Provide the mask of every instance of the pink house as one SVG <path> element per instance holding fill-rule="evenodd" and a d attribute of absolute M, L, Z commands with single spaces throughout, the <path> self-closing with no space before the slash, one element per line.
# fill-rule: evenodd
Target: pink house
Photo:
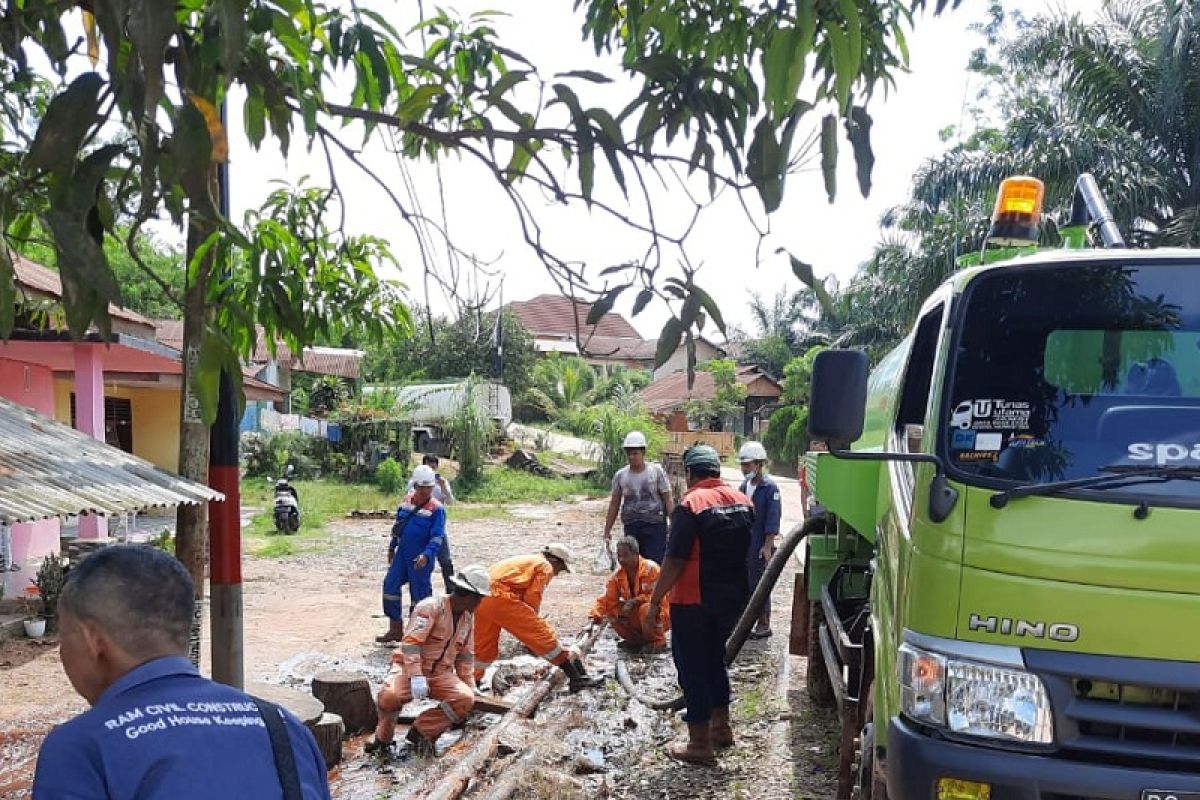
<path fill-rule="evenodd" d="M 19 293 L 16 328 L 8 341 L 0 341 L 0 397 L 27 407 L 171 472 L 177 470 L 182 363 L 179 351 L 157 342 L 153 322 L 127 309 L 110 305 L 113 337 L 107 343 L 94 331 L 75 341 L 55 319 L 60 310 L 62 287 L 57 273 L 14 254 L 15 279 Z M 61 524 L 57 518 L 13 525 L 0 542 L 9 552 L 0 555 L 20 569 L 0 575 L 10 596 L 24 589 L 44 555 L 58 551 Z M 90 538 L 107 536 L 106 518 L 90 514 L 80 518 L 79 536 Z M 258 381 L 247 381 L 247 395 L 253 399 L 277 400 L 283 396 L 276 387 Z"/>

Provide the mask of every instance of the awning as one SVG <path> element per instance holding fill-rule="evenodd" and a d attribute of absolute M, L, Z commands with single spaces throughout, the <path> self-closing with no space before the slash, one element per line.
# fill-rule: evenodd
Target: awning
<path fill-rule="evenodd" d="M 223 499 L 223 495 L 204 485 L 187 480 L 159 468 L 149 462 L 106 444 L 68 426 L 40 415 L 30 409 L 0 398 L 0 525 L 81 514 L 119 514 L 157 507 L 171 507 Z"/>

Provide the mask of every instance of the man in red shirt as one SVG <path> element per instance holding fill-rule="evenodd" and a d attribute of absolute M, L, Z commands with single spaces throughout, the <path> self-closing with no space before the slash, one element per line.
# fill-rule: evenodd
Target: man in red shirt
<path fill-rule="evenodd" d="M 725 644 L 749 598 L 749 583 L 744 564 L 755 513 L 750 498 L 726 485 L 720 478 L 720 459 L 714 448 L 697 444 L 684 453 L 688 490 L 671 516 L 669 541 L 661 572 L 650 600 L 650 609 L 658 609 L 669 591 L 673 657 L 686 703 L 687 741 L 670 744 L 667 754 L 685 763 L 715 764 L 714 748 L 732 747 L 734 739 L 729 721 L 730 683 L 724 660 Z M 649 613 L 647 627 L 657 615 Z"/>

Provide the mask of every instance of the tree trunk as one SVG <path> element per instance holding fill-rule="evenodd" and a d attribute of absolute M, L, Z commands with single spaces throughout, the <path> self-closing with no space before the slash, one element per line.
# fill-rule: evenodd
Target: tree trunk
<path fill-rule="evenodd" d="M 345 733 L 345 726 L 341 717 L 333 713 L 325 712 L 317 722 L 309 724 L 309 728 L 313 733 L 324 759 L 326 768 L 330 769 L 342 760 L 342 746 Z"/>
<path fill-rule="evenodd" d="M 375 730 L 378 714 L 367 677 L 353 672 L 332 670 L 319 673 L 313 677 L 311 687 L 312 695 L 322 702 L 327 710 L 340 716 L 344 723 L 346 735 L 354 735 Z"/>
<path fill-rule="evenodd" d="M 185 295 L 182 351 L 183 365 L 178 473 L 183 477 L 208 485 L 210 439 L 209 427 L 203 422 L 198 401 L 192 387 L 192 380 L 199 363 L 200 348 L 208 310 L 206 296 L 211 267 L 211 257 L 199 270 L 194 281 L 189 282 Z M 190 647 L 192 662 L 198 665 L 208 549 L 208 504 L 180 505 L 177 512 L 176 556 L 187 568 L 195 585 L 195 606 Z M 189 230 L 187 245 L 187 264 L 214 227 L 209 222 L 193 217 Z"/>

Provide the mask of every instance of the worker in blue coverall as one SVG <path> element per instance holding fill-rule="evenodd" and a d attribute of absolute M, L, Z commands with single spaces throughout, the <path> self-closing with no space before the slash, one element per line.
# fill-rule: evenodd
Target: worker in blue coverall
<path fill-rule="evenodd" d="M 431 467 L 424 465 L 415 468 L 412 477 L 414 488 L 398 509 L 389 547 L 389 568 L 383 583 L 383 610 L 389 621 L 389 631 L 375 639 L 380 643 L 398 642 L 403 639 L 403 608 L 401 592 L 404 585 L 408 584 L 412 607 L 433 594 L 432 581 L 433 570 L 445 538 L 446 513 L 442 504 L 432 496 L 437 477 Z"/>
<path fill-rule="evenodd" d="M 739 460 L 744 479 L 738 490 L 751 499 L 755 511 L 750 544 L 747 554 L 747 568 L 750 591 L 754 591 L 775 551 L 775 541 L 780 531 L 782 511 L 780 490 L 777 485 L 765 472 L 768 455 L 762 444 L 756 441 L 747 441 L 739 451 Z M 760 616 L 750 634 L 751 638 L 761 639 L 771 636 L 771 605 L 769 595 Z"/>
<path fill-rule="evenodd" d="M 291 713 L 200 675 L 187 657 L 193 612 L 193 583 L 182 563 L 163 551 L 134 544 L 103 547 L 71 567 L 58 604 L 61 663 L 70 683 L 92 708 L 54 728 L 42 743 L 31 793 L 36 800 L 81 800 L 88 797 L 139 800 L 207 800 L 214 798 L 329 800 L 325 763 L 312 733 Z"/>

